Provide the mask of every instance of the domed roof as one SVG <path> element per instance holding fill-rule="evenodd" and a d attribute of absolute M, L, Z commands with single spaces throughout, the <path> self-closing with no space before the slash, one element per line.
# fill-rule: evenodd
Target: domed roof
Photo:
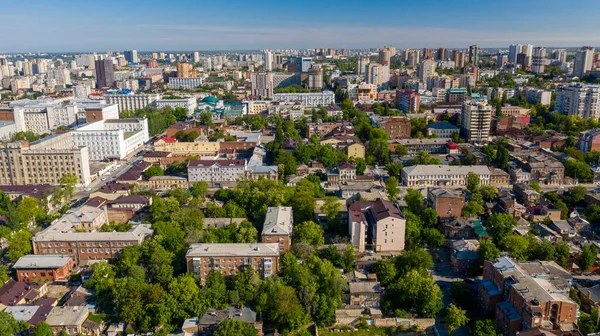
<path fill-rule="evenodd" d="M 218 103 L 219 100 L 215 97 L 211 96 L 208 96 L 204 98 L 200 101 L 202 102 L 207 103 Z"/>

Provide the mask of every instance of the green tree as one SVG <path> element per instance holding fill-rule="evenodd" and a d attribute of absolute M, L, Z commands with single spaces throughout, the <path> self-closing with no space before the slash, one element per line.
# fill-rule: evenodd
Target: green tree
<path fill-rule="evenodd" d="M 469 321 L 466 315 L 466 310 L 459 309 L 455 304 L 450 304 L 447 308 L 447 319 L 446 321 L 449 333 L 454 333 L 459 327 L 466 325 Z"/>
<path fill-rule="evenodd" d="M 479 189 L 479 193 L 482 195 L 483 199 L 487 201 L 491 201 L 495 199 L 498 195 L 498 190 L 496 187 L 489 185 L 482 185 Z"/>
<path fill-rule="evenodd" d="M 168 191 L 167 196 L 172 197 L 176 199 L 180 205 L 183 205 L 187 203 L 192 197 L 191 193 L 186 189 L 182 188 L 176 188 Z"/>
<path fill-rule="evenodd" d="M 226 318 L 228 319 L 223 320 L 217 324 L 215 332 L 212 334 L 215 336 L 227 336 L 231 335 L 250 336 L 254 336 L 258 335 L 258 330 L 249 323 L 237 320 L 230 318 Z"/>
<path fill-rule="evenodd" d="M 9 246 L 7 256 L 12 262 L 16 262 L 19 258 L 26 254 L 31 253 L 32 249 L 31 242 L 32 234 L 27 230 L 24 229 L 13 233 L 8 239 Z"/>
<path fill-rule="evenodd" d="M 78 183 L 78 179 L 76 175 L 72 174 L 68 173 L 70 174 L 64 174 L 61 178 L 59 182 L 62 186 L 61 191 L 63 197 L 68 200 L 74 197 L 74 193 L 75 187 Z"/>
<path fill-rule="evenodd" d="M 359 175 L 363 175 L 366 169 L 366 163 L 364 159 L 362 158 L 357 158 L 355 159 L 356 169 L 356 174 Z"/>
<path fill-rule="evenodd" d="M 595 261 L 598 251 L 594 244 L 587 244 L 582 246 L 582 251 L 579 260 L 578 265 L 580 266 L 581 270 L 585 272 L 591 269 L 591 268 L 595 263 Z"/>
<path fill-rule="evenodd" d="M 21 222 L 27 224 L 31 224 L 35 225 L 36 221 L 36 218 L 42 215 L 44 211 L 40 207 L 40 201 L 36 198 L 26 196 L 22 198 L 17 207 L 17 212 L 19 213 Z"/>
<path fill-rule="evenodd" d="M 412 312 L 418 316 L 430 318 L 434 317 L 439 311 L 443 303 L 441 289 L 436 285 L 432 276 L 427 272 L 413 269 L 400 278 L 394 283 L 388 286 L 384 304 L 384 309 L 389 312 L 397 309 L 401 309 Z"/>
<path fill-rule="evenodd" d="M 504 247 L 504 240 L 512 234 L 514 227 L 516 227 L 517 223 L 516 219 L 512 216 L 507 214 L 497 213 L 490 216 L 486 224 L 486 228 L 488 232 L 493 238 L 495 244 L 501 247 Z"/>
<path fill-rule="evenodd" d="M 483 264 L 483 261 L 487 260 L 489 261 L 493 261 L 499 257 L 500 257 L 501 252 L 492 241 L 488 240 L 484 240 L 480 242 L 480 246 L 478 252 L 480 263 Z"/>
<path fill-rule="evenodd" d="M 401 144 L 397 144 L 395 150 L 396 153 L 401 156 L 404 156 L 408 155 L 408 150 L 405 146 Z"/>
<path fill-rule="evenodd" d="M 438 230 L 434 228 L 424 228 L 423 231 L 422 236 L 425 242 L 429 247 L 433 247 L 435 248 L 443 246 L 445 240 L 445 236 Z"/>
<path fill-rule="evenodd" d="M 377 275 L 377 279 L 386 287 L 393 282 L 396 278 L 397 273 L 394 261 L 391 259 L 385 260 L 381 259 L 377 261 L 377 262 L 371 271 Z"/>
<path fill-rule="evenodd" d="M 467 188 L 471 193 L 475 193 L 477 192 L 479 188 L 480 180 L 479 175 L 476 174 L 472 172 L 469 172 L 466 179 L 467 183 Z"/>
<path fill-rule="evenodd" d="M 531 186 L 536 192 L 541 193 L 541 187 L 539 183 L 540 182 L 535 181 L 532 181 L 530 184 Z"/>
<path fill-rule="evenodd" d="M 322 212 L 326 215 L 327 219 L 328 226 L 329 228 L 336 227 L 338 220 L 337 220 L 339 212 L 341 205 L 337 197 L 333 196 L 328 196 L 323 199 L 323 204 L 321 208 Z"/>
<path fill-rule="evenodd" d="M 8 336 L 17 334 L 26 330 L 29 329 L 29 324 L 26 322 L 20 322 L 16 320 L 13 316 L 8 313 L 4 312 L 0 312 L 0 335 L 4 335 Z"/>
<path fill-rule="evenodd" d="M 564 163 L 565 169 L 565 174 L 571 177 L 576 178 L 581 182 L 590 181 L 593 177 L 593 173 L 590 167 L 587 163 L 575 160 L 568 160 Z"/>
<path fill-rule="evenodd" d="M 507 147 L 503 145 L 499 145 L 496 154 L 496 160 L 495 160 L 499 168 L 505 170 L 508 166 L 509 156 L 509 152 Z"/>
<path fill-rule="evenodd" d="M 163 170 L 160 166 L 156 165 L 154 165 L 150 167 L 145 171 L 144 172 L 144 176 L 147 180 L 148 179 L 154 176 L 162 176 L 164 175 L 164 171 Z"/>
<path fill-rule="evenodd" d="M 208 192 L 208 183 L 205 181 L 197 181 L 199 182 L 194 182 L 191 187 L 190 190 L 193 196 L 197 198 L 204 199 L 206 195 Z"/>
<path fill-rule="evenodd" d="M 420 213 L 420 217 L 423 223 L 423 226 L 431 228 L 436 226 L 438 221 L 438 218 L 437 213 L 434 209 L 430 208 L 427 208 Z"/>
<path fill-rule="evenodd" d="M 398 182 L 397 178 L 393 177 L 389 177 L 386 183 L 386 189 L 389 200 L 393 202 L 395 201 L 399 194 L 400 190 L 398 186 Z"/>
<path fill-rule="evenodd" d="M 406 195 L 404 199 L 407 204 L 408 208 L 412 213 L 416 214 L 421 212 L 423 208 L 424 198 L 424 196 L 417 190 L 409 188 Z"/>
<path fill-rule="evenodd" d="M 511 253 L 513 257 L 520 261 L 525 261 L 527 258 L 526 252 L 529 245 L 527 239 L 521 236 L 514 235 L 510 235 L 504 239 L 504 246 L 506 250 Z"/>
<path fill-rule="evenodd" d="M 33 330 L 32 335 L 35 336 L 53 336 L 53 334 L 51 328 L 49 324 L 43 321 L 42 320 Z"/>
<path fill-rule="evenodd" d="M 9 270 L 7 266 L 3 264 L 0 264 L 0 286 L 4 284 L 8 280 L 10 276 L 9 274 Z"/>
<path fill-rule="evenodd" d="M 495 321 L 490 319 L 485 319 L 483 320 L 476 320 L 475 325 L 475 327 L 473 332 L 473 336 L 501 336 L 501 334 L 497 332 Z"/>
<path fill-rule="evenodd" d="M 396 259 L 396 269 L 399 275 L 402 276 L 413 270 L 424 271 L 434 266 L 433 261 L 430 254 L 425 249 L 419 248 L 420 249 L 409 250 L 405 251 L 399 255 Z"/>
<path fill-rule="evenodd" d="M 324 244 L 324 232 L 322 228 L 316 223 L 312 221 L 305 221 L 294 227 L 293 234 L 292 238 L 294 243 L 305 242 L 310 244 L 315 247 L 318 247 Z"/>

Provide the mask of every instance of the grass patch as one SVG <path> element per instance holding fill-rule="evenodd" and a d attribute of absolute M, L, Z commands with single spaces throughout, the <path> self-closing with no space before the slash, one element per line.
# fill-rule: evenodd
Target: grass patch
<path fill-rule="evenodd" d="M 101 323 L 106 321 L 107 319 L 107 314 L 96 314 L 90 313 L 88 317 L 89 320 L 97 323 Z"/>

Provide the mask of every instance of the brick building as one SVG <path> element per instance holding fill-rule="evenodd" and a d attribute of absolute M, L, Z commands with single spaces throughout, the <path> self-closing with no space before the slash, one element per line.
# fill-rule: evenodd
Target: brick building
<path fill-rule="evenodd" d="M 427 198 L 433 209 L 437 211 L 438 217 L 459 217 L 465 205 L 465 192 L 459 189 L 431 188 L 429 188 Z"/>
<path fill-rule="evenodd" d="M 76 263 L 72 256 L 66 255 L 26 255 L 22 257 L 13 265 L 18 281 L 29 281 L 33 280 L 50 281 L 67 281 L 72 270 L 76 267 Z"/>
<path fill-rule="evenodd" d="M 278 272 L 279 268 L 279 261 L 280 253 L 279 244 L 273 243 L 260 243 L 218 244 L 201 244 L 191 244 L 186 255 L 187 270 L 200 278 L 202 284 L 211 270 L 221 271 L 226 277 L 234 276 L 240 268 L 251 267 L 255 273 L 263 277 L 269 277 Z"/>
<path fill-rule="evenodd" d="M 268 207 L 261 236 L 261 243 L 278 243 L 281 254 L 289 251 L 291 247 L 291 239 L 293 224 L 293 216 L 291 207 Z"/>
<path fill-rule="evenodd" d="M 380 122 L 378 126 L 384 130 L 389 136 L 389 139 L 404 139 L 411 138 L 411 124 L 409 119 L 404 117 L 383 117 Z"/>

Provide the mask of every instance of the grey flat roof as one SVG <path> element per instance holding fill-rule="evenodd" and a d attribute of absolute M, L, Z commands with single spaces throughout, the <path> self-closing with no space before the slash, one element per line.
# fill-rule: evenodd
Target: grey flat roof
<path fill-rule="evenodd" d="M 47 269 L 51 269 L 63 267 L 65 265 L 71 260 L 71 257 L 66 255 L 26 255 L 18 259 L 18 261 L 14 264 L 13 268 L 18 269 L 38 269 L 42 268 Z"/>
<path fill-rule="evenodd" d="M 279 245 L 276 243 L 227 243 L 223 244 L 213 243 L 200 243 L 198 244 L 191 244 L 186 255 L 188 257 L 217 256 L 279 256 Z"/>
<path fill-rule="evenodd" d="M 262 234 L 283 235 L 290 235 L 292 232 L 292 207 L 268 207 L 264 223 L 263 228 Z"/>

